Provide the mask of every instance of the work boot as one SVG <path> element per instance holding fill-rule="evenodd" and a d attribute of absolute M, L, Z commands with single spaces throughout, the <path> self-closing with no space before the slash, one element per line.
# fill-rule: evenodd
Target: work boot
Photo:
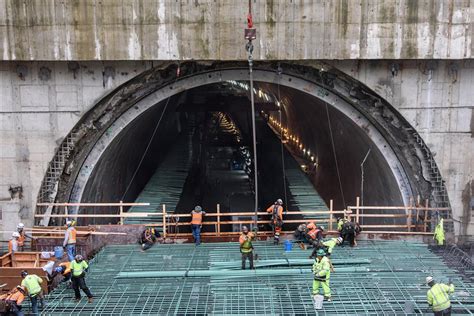
<path fill-rule="evenodd" d="M 74 298 L 74 302 L 78 303 L 79 301 L 80 303 L 81 298 Z"/>
<path fill-rule="evenodd" d="M 88 303 L 93 303 L 93 297 L 89 297 L 91 298 L 88 298 Z"/>
<path fill-rule="evenodd" d="M 329 302 L 333 301 L 332 300 L 331 297 L 325 297 L 325 299 Z"/>

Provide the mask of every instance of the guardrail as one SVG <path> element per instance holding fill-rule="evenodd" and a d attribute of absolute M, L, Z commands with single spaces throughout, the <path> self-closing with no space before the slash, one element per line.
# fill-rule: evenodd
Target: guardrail
<path fill-rule="evenodd" d="M 359 223 L 365 218 L 375 218 L 383 220 L 397 220 L 397 224 L 361 224 L 363 231 L 369 233 L 404 234 L 432 234 L 430 231 L 433 217 L 433 213 L 446 212 L 450 210 L 449 208 L 437 208 L 428 206 L 428 201 L 425 202 L 425 206 L 420 206 L 419 200 L 415 205 L 411 201 L 409 206 L 360 206 L 358 197 L 355 206 L 350 206 L 345 210 L 334 210 L 332 199 L 328 210 L 292 211 L 284 213 L 284 223 L 302 223 L 309 220 L 302 218 L 291 219 L 293 217 L 303 215 L 309 216 L 314 215 L 327 215 L 317 220 L 318 225 L 326 225 L 329 232 L 334 232 L 337 225 L 337 218 L 342 217 Z M 125 218 L 153 218 L 157 223 L 145 225 L 162 227 L 164 237 L 168 237 L 168 232 L 172 227 L 177 231 L 178 226 L 189 226 L 189 222 L 180 220 L 190 218 L 192 214 L 177 214 L 167 211 L 166 205 L 162 205 L 161 212 L 150 212 L 130 213 L 124 212 L 124 207 L 131 206 L 149 206 L 149 203 L 127 203 L 119 202 L 117 203 L 38 203 L 37 206 L 44 206 L 65 207 L 65 213 L 48 215 L 38 214 L 34 217 L 41 218 L 47 216 L 61 218 L 118 218 L 121 226 Z M 222 225 L 265 224 L 270 224 L 270 214 L 266 212 L 258 212 L 257 217 L 268 217 L 268 219 L 259 218 L 255 221 L 255 213 L 245 212 L 237 212 L 221 213 L 219 204 L 216 204 L 216 213 L 206 213 L 202 226 L 214 226 L 215 232 L 201 234 L 205 236 L 232 236 L 240 232 L 221 232 Z M 68 213 L 67 207 L 118 207 L 118 213 L 108 214 L 74 214 Z M 253 219 L 241 219 L 235 220 L 226 218 L 234 216 L 245 216 Z M 188 233 L 176 233 L 171 234 L 178 237 L 191 235 Z M 385 213 L 388 211 L 399 211 L 395 214 Z M 291 231 L 284 231 L 284 233 L 291 233 Z"/>

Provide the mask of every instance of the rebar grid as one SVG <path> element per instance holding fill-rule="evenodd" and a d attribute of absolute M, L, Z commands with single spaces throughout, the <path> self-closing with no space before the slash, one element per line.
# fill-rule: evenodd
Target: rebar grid
<path fill-rule="evenodd" d="M 332 258 L 336 271 L 331 274 L 330 283 L 333 295 L 333 302 L 325 302 L 322 310 L 315 311 L 311 296 L 312 276 L 309 264 L 305 263 L 311 251 L 298 249 L 285 253 L 281 247 L 264 242 L 255 242 L 255 249 L 259 257 L 257 266 L 280 261 L 285 264 L 258 268 L 260 275 L 245 276 L 240 270 L 240 256 L 238 243 L 219 243 L 203 244 L 199 247 L 189 244 L 157 245 L 144 253 L 140 251 L 138 246 L 129 245 L 119 246 L 107 246 L 92 260 L 87 282 L 96 299 L 93 304 L 87 304 L 84 299 L 79 303 L 73 303 L 73 291 L 63 285 L 48 295 L 48 306 L 44 311 L 44 315 L 158 315 L 166 314 L 183 315 L 223 314 L 270 315 L 274 314 L 295 315 L 402 315 L 427 313 L 426 293 L 428 288 L 424 283 L 425 277 L 431 273 L 438 281 L 445 282 L 451 277 L 456 287 L 456 292 L 452 299 L 453 314 L 474 314 L 474 284 L 464 280 L 453 269 L 449 269 L 438 256 L 429 251 L 426 245 L 401 241 L 361 241 L 356 248 L 338 247 L 334 250 Z M 210 277 L 116 278 L 120 272 L 190 271 L 208 270 Z M 288 266 L 288 262 L 298 262 L 304 265 Z M 303 274 L 288 272 L 293 270 L 302 270 Z M 283 273 L 275 275 L 275 268 Z"/>

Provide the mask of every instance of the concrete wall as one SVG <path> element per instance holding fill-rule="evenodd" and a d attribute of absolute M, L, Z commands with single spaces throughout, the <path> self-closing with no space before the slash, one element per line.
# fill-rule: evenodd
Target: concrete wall
<path fill-rule="evenodd" d="M 164 60 L 189 59 L 226 60 L 245 59 L 243 30 L 246 26 L 247 7 L 246 1 L 224 0 L 163 0 L 157 1 L 135 0 L 76 0 L 72 1 L 46 0 L 25 1 L 13 0 L 0 0 L 0 60 Z M 463 59 L 472 57 L 473 46 L 472 37 L 474 18 L 474 0 L 464 0 L 253 0 L 252 0 L 257 38 L 255 42 L 255 58 L 268 60 L 341 59 Z"/>
<path fill-rule="evenodd" d="M 20 220 L 31 223 L 35 200 L 48 163 L 52 158 L 57 146 L 83 114 L 114 88 L 150 67 L 150 62 L 82 62 L 77 70 L 75 64 L 63 62 L 34 62 L 26 63 L 0 62 L 0 208 L 5 212 L 0 222 L 0 228 L 11 229 Z M 474 98 L 474 63 L 470 61 L 450 61 L 426 62 L 404 61 L 395 62 L 396 74 L 392 75 L 393 61 L 341 61 L 332 63 L 338 68 L 365 83 L 394 105 L 422 136 L 432 151 L 436 154 L 435 158 L 445 180 L 456 219 L 464 222 L 472 233 L 474 218 L 468 207 L 473 195 L 468 183 L 473 182 L 474 164 L 474 118 L 472 102 Z M 23 198 L 10 201 L 9 186 L 23 186 Z M 49 72 L 42 68 L 51 70 L 49 77 L 44 74 Z M 469 218 L 472 224 L 466 224 Z"/>

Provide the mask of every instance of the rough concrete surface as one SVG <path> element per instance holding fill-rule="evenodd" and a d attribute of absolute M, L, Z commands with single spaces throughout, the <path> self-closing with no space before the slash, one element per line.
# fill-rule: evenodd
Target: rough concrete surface
<path fill-rule="evenodd" d="M 56 0 L 34 1 L 0 0 L 0 60 L 166 60 L 213 59 L 232 60 L 245 58 L 243 31 L 245 27 L 248 7 L 245 1 L 225 0 L 170 0 L 150 1 L 140 0 L 62 1 Z M 267 60 L 327 59 L 463 59 L 472 57 L 473 2 L 468 0 L 459 1 L 449 0 L 294 0 L 290 1 L 252 0 L 254 23 L 258 33 L 255 43 L 255 58 Z"/>

